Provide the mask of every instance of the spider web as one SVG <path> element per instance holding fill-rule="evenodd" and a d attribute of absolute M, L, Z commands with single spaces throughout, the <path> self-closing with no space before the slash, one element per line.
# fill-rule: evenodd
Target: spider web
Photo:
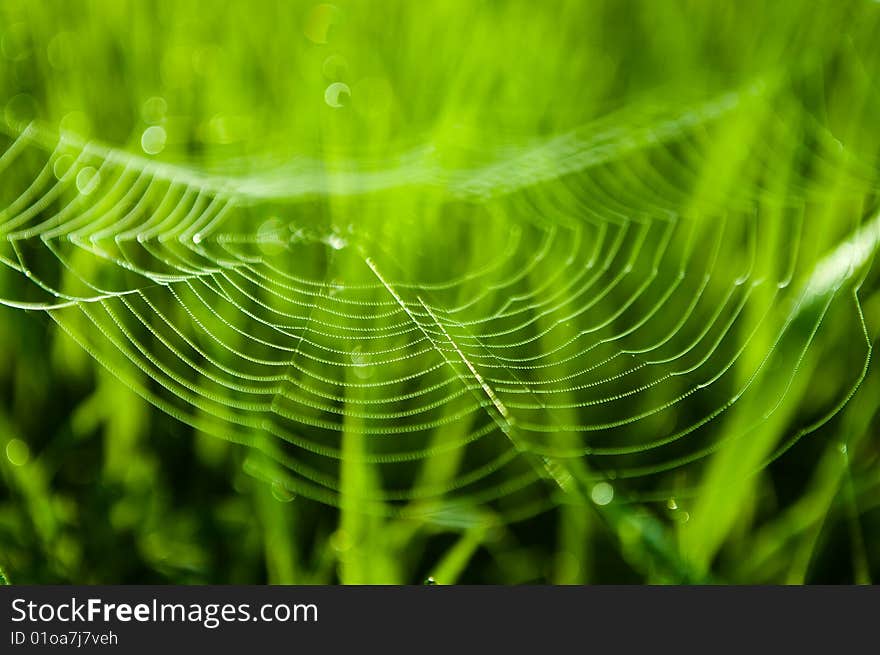
<path fill-rule="evenodd" d="M 0 156 L 3 304 L 46 313 L 87 351 L 145 399 L 195 429 L 254 448 L 249 471 L 306 497 L 336 505 L 351 493 L 366 511 L 424 515 L 461 505 L 490 505 L 508 520 L 533 514 L 567 496 L 588 497 L 597 483 L 612 484 L 620 499 L 667 497 L 669 476 L 687 474 L 725 443 L 744 438 L 783 407 L 833 303 L 844 303 L 864 344 L 864 366 L 827 407 L 760 458 L 764 464 L 833 415 L 855 391 L 868 365 L 871 350 L 856 291 L 880 240 L 873 168 L 840 143 L 809 108 L 764 82 L 688 108 L 632 108 L 559 137 L 504 150 L 479 169 L 450 171 L 425 155 L 379 171 L 321 170 L 313 163 L 249 178 L 219 177 L 148 160 L 31 124 L 11 131 Z M 745 156 L 731 162 L 726 125 L 754 124 Z"/>

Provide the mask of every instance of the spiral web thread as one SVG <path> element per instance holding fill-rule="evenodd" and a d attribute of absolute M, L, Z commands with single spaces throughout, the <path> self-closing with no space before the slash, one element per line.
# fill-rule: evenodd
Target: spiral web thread
<path fill-rule="evenodd" d="M 787 102 L 764 84 L 661 114 L 631 111 L 505 155 L 478 171 L 446 171 L 430 162 L 377 172 L 340 171 L 334 184 L 309 169 L 253 178 L 217 178 L 150 161 L 30 125 L 11 133 L 0 156 L 2 303 L 19 309 L 44 311 L 101 363 L 156 406 L 200 431 L 254 447 L 251 472 L 304 496 L 337 505 L 350 492 L 372 511 L 424 514 L 455 506 L 492 506 L 507 519 L 528 515 L 553 503 L 556 493 L 583 496 L 596 482 L 611 481 L 631 499 L 663 497 L 671 476 L 698 466 L 723 443 L 745 438 L 783 406 L 833 302 L 851 303 L 856 333 L 864 336 L 864 365 L 829 408 L 766 455 L 767 462 L 835 413 L 856 390 L 871 355 L 857 294 L 861 274 L 880 242 L 880 224 L 873 201 L 876 171 L 840 143 L 805 106 Z M 394 210 L 395 194 L 443 193 L 433 224 L 383 240 L 357 221 L 336 221 L 331 188 L 343 188 L 375 217 Z M 746 160 L 738 163 L 734 184 L 724 184 L 723 126 L 744 117 L 757 122 Z M 741 406 L 746 419 L 720 427 Z M 454 252 L 459 234 L 469 246 Z"/>

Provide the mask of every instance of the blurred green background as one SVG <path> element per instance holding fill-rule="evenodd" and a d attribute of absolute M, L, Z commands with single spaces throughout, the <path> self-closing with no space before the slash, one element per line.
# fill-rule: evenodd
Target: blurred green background
<path fill-rule="evenodd" d="M 6 2 L 0 3 L 0 152 L 23 148 L 0 172 L 0 256 L 0 565 L 13 583 L 421 583 L 431 576 L 439 583 L 871 583 L 880 572 L 880 374 L 870 358 L 880 324 L 877 266 L 880 78 L 880 4 L 870 2 L 553 1 L 187 2 Z M 240 353 L 265 354 L 234 330 L 263 335 L 260 312 L 289 307 L 307 311 L 312 329 L 333 322 L 316 360 L 298 346 L 288 374 L 303 360 L 328 381 L 315 392 L 326 408 L 305 408 L 294 435 L 341 452 L 341 463 L 327 464 L 264 427 L 242 429 L 248 410 L 237 406 L 234 420 L 182 399 L 189 387 L 231 406 L 243 396 L 174 362 L 156 333 L 201 344 L 200 363 L 217 360 L 248 376 L 260 372 L 198 335 L 224 334 Z M 146 266 L 114 237 L 140 229 L 128 217 L 132 187 L 168 271 L 225 269 L 230 245 L 276 280 L 308 279 L 321 287 L 305 304 L 262 287 L 249 315 L 231 319 L 200 304 L 185 281 L 176 304 L 161 283 L 143 286 L 121 261 Z M 629 373 L 616 358 L 600 398 L 624 407 L 596 405 L 587 384 L 539 397 L 534 390 L 577 375 L 622 348 L 637 363 L 647 343 L 696 341 L 702 326 L 733 324 L 706 355 L 706 368 L 722 380 L 704 387 L 666 362 Z M 406 434 L 409 400 L 375 411 L 362 381 L 403 379 L 416 370 L 417 344 L 387 331 L 407 315 L 441 356 L 437 371 L 393 389 L 433 401 L 432 385 L 461 385 L 468 393 L 430 409 L 431 428 Z M 41 238 L 66 202 L 77 206 L 103 255 L 74 254 Z M 493 383 L 491 352 L 511 306 L 528 318 L 524 339 L 505 343 L 502 358 L 550 357 L 547 369 L 509 368 Z M 28 218 L 39 230 L 21 236 L 19 194 L 56 178 L 69 187 Z M 220 233 L 211 222 L 187 224 L 187 192 L 231 203 Z M 151 354 L 185 382 L 137 368 L 108 336 L 140 334 L 148 368 Z M 87 300 L 95 285 L 138 296 L 109 301 L 121 314 L 100 314 L 95 302 L 56 308 L 58 292 Z M 573 267 L 588 260 L 594 244 L 606 263 L 590 292 L 572 296 Z M 522 468 L 493 472 L 475 490 L 459 481 L 494 457 L 513 451 Z M 361 461 L 449 443 L 462 446 L 415 457 L 395 467 Z M 390 436 L 383 441 L 360 440 L 358 406 Z M 617 423 L 687 391 L 697 389 L 644 422 Z M 356 338 L 361 319 L 387 336 L 363 346 Z M 481 420 L 453 420 L 473 391 Z M 30 267 L 52 285 L 53 296 L 24 278 Z M 227 277 L 202 291 L 237 295 Z M 581 334 L 597 348 L 566 357 Z M 195 256 L 174 244 L 181 237 L 207 248 Z M 484 424 L 488 437 L 473 445 L 461 438 Z M 467 276 L 497 259 L 507 263 L 481 278 Z M 333 411 L 343 423 L 336 431 L 319 423 Z M 671 444 L 649 445 L 696 423 Z M 396 349 L 408 357 L 388 364 L 381 354 Z M 603 458 L 597 451 L 644 445 Z"/>

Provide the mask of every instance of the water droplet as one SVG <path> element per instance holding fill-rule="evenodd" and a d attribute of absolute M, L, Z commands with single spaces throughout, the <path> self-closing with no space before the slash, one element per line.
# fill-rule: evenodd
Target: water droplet
<path fill-rule="evenodd" d="M 76 178 L 76 185 L 79 192 L 84 195 L 89 195 L 95 190 L 100 183 L 101 176 L 98 170 L 89 166 L 79 171 Z"/>
<path fill-rule="evenodd" d="M 47 47 L 47 57 L 50 65 L 58 70 L 66 70 L 69 66 L 73 57 L 74 51 L 74 36 L 69 32 L 60 32 L 52 38 Z"/>
<path fill-rule="evenodd" d="M 335 234 L 332 234 L 327 237 L 326 242 L 328 246 L 335 250 L 341 250 L 347 246 L 347 241 L 339 235 Z"/>
<path fill-rule="evenodd" d="M 192 241 L 196 244 L 202 243 L 201 242 L 203 238 L 201 234 L 202 233 L 195 233 L 192 238 Z"/>
<path fill-rule="evenodd" d="M 167 136 L 165 129 L 157 125 L 153 125 L 144 130 L 141 139 L 141 145 L 144 152 L 151 155 L 155 155 L 161 153 L 164 149 L 166 144 Z"/>
<path fill-rule="evenodd" d="M 6 449 L 5 449 L 7 460 L 15 466 L 24 466 L 30 460 L 30 452 L 28 444 L 21 440 L 16 438 L 13 438 L 7 442 Z"/>
<path fill-rule="evenodd" d="M 5 106 L 4 115 L 7 124 L 14 125 L 26 123 L 34 119 L 38 113 L 38 106 L 36 100 L 30 95 L 25 93 L 21 93 L 10 99 Z"/>
<path fill-rule="evenodd" d="M 322 72 L 325 78 L 331 82 L 337 82 L 342 80 L 346 76 L 348 69 L 348 63 L 346 59 L 340 55 L 335 54 L 326 58 L 322 65 Z"/>
<path fill-rule="evenodd" d="M 600 482 L 593 486 L 591 493 L 591 498 L 594 503 L 601 506 L 608 505 L 612 500 L 614 496 L 614 490 L 612 486 L 606 482 Z"/>
<path fill-rule="evenodd" d="M 330 37 L 331 29 L 342 21 L 343 15 L 341 10 L 334 5 L 322 3 L 313 7 L 307 16 L 303 28 L 304 35 L 311 41 L 317 44 L 326 44 Z"/>
<path fill-rule="evenodd" d="M 261 224 L 257 232 L 257 239 L 260 250 L 267 255 L 276 255 L 284 250 L 286 241 L 282 239 L 281 232 L 286 238 L 286 227 L 282 221 L 277 217 L 273 217 Z"/>
<path fill-rule="evenodd" d="M 324 98 L 327 105 L 333 108 L 341 108 L 346 106 L 351 97 L 351 90 L 345 83 L 339 82 L 335 82 L 327 87 L 324 94 Z"/>
<path fill-rule="evenodd" d="M 74 161 L 74 156 L 65 154 L 57 158 L 53 164 L 53 173 L 57 179 L 61 179 L 69 170 Z"/>
<path fill-rule="evenodd" d="M 428 586 L 437 584 L 435 580 L 432 576 L 429 576 L 429 577 L 425 579 L 423 584 Z"/>
<path fill-rule="evenodd" d="M 273 497 L 280 502 L 290 502 L 295 499 L 295 494 L 288 489 L 279 481 L 272 482 L 271 490 Z"/>
<path fill-rule="evenodd" d="M 59 126 L 62 131 L 71 132 L 80 137 L 88 137 L 91 133 L 91 122 L 87 115 L 81 111 L 72 111 L 65 114 L 61 120 Z"/>
<path fill-rule="evenodd" d="M 678 508 L 677 502 L 676 502 L 675 498 L 669 498 L 667 502 L 667 508 L 671 510 L 677 510 Z"/>
<path fill-rule="evenodd" d="M 168 109 L 167 102 L 163 97 L 157 96 L 152 96 L 143 103 L 141 111 L 141 116 L 146 123 L 155 125 L 161 123 L 164 119 Z"/>
<path fill-rule="evenodd" d="M 354 375 L 360 379 L 363 380 L 370 378 L 373 374 L 374 368 L 368 357 L 364 354 L 358 345 L 350 354 Z"/>
<path fill-rule="evenodd" d="M 848 448 L 846 443 L 841 443 L 839 446 L 839 452 L 844 455 L 847 455 L 848 451 Z"/>
<path fill-rule="evenodd" d="M 8 26 L 0 39 L 0 50 L 5 58 L 12 61 L 21 61 L 29 57 L 31 52 L 29 42 L 27 26 L 23 23 L 15 23 Z"/>
<path fill-rule="evenodd" d="M 330 297 L 334 297 L 340 293 L 345 289 L 344 285 L 337 281 L 338 280 L 333 279 L 328 283 L 327 288 L 327 295 Z"/>

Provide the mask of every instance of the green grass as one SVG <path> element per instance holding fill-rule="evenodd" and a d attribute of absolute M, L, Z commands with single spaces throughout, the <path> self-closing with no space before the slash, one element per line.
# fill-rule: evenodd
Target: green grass
<path fill-rule="evenodd" d="M 871 583 L 878 577 L 880 528 L 880 379 L 872 356 L 880 322 L 876 253 L 880 245 L 878 89 L 880 5 L 870 2 L 437 2 L 232 3 L 222 10 L 192 2 L 5 2 L 0 14 L 0 579 L 15 582 L 145 583 L 572 583 Z"/>

